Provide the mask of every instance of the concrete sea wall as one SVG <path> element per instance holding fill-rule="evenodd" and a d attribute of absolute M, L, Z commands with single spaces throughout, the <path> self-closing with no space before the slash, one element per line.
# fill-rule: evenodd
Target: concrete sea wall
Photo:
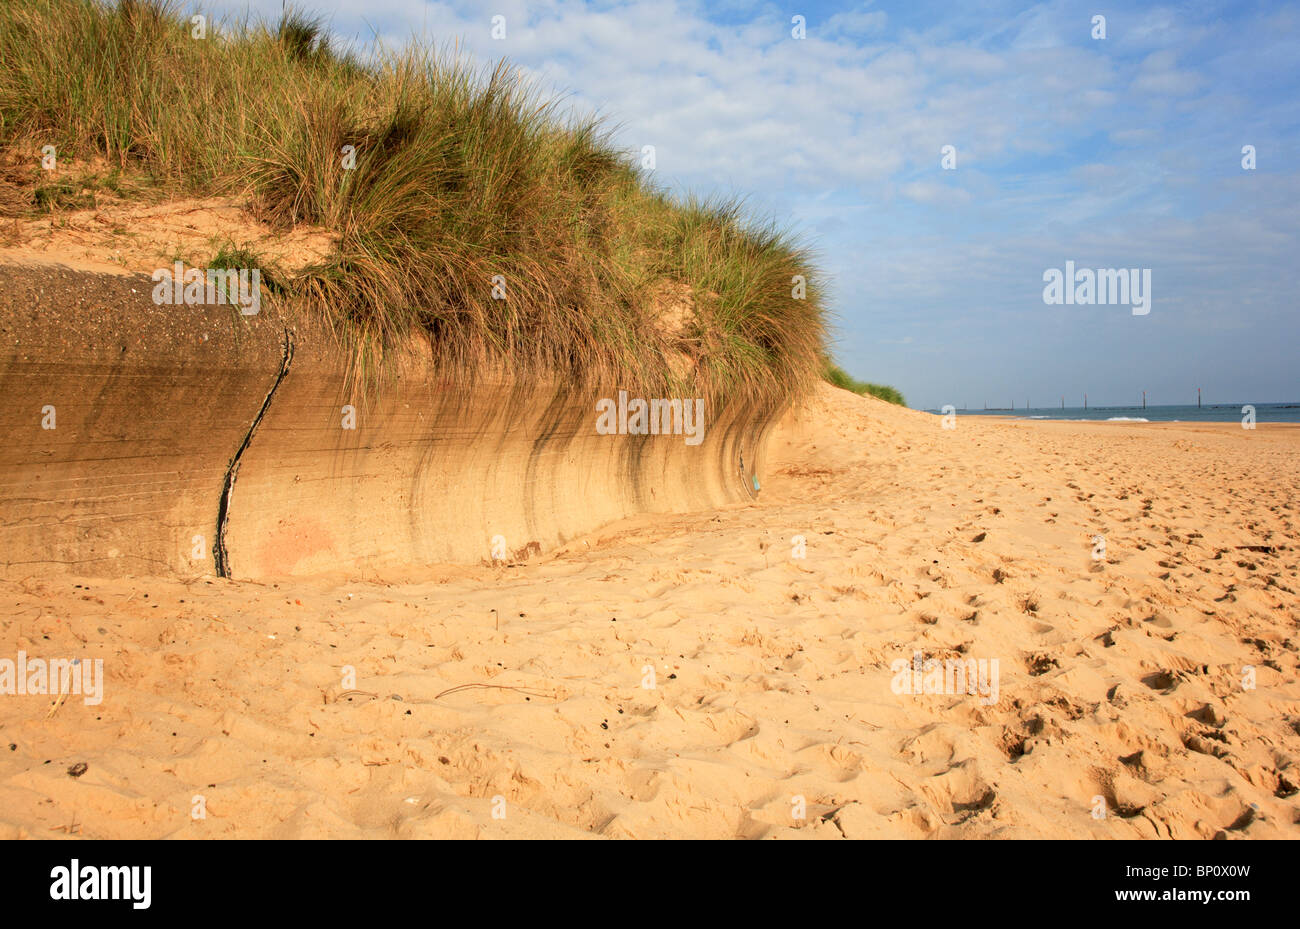
<path fill-rule="evenodd" d="M 323 325 L 279 315 L 273 306 L 247 317 L 231 306 L 155 306 L 150 278 L 47 266 L 0 264 L 0 573 L 14 578 L 57 571 L 96 576 L 129 574 L 218 575 L 247 578 L 483 561 L 497 548 L 521 559 L 635 513 L 695 511 L 751 499 L 753 473 L 762 474 L 765 440 L 779 413 L 737 406 L 707 410 L 703 442 L 690 446 L 682 436 L 599 435 L 595 401 L 620 389 L 581 391 L 565 385 L 481 383 L 472 387 L 439 380 L 426 358 L 414 350 L 394 363 L 393 376 L 376 390 L 353 389 L 346 357 Z"/>

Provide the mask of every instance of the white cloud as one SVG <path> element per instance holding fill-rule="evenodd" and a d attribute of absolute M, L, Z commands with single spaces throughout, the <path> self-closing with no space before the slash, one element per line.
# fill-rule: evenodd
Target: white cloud
<path fill-rule="evenodd" d="M 883 11 L 872 11 L 864 7 L 860 9 L 833 15 L 826 22 L 824 32 L 833 35 L 842 34 L 858 36 L 874 35 L 883 31 L 888 23 L 888 15 Z"/>
<path fill-rule="evenodd" d="M 877 185 L 900 170 L 937 167 L 937 146 L 950 143 L 988 158 L 1013 150 L 1048 152 L 1061 148 L 1064 133 L 1113 101 L 1113 74 L 1092 52 L 1073 49 L 991 51 L 965 42 L 934 43 L 914 35 L 880 47 L 860 45 L 861 31 L 884 25 L 883 12 L 866 7 L 834 15 L 802 41 L 792 39 L 781 15 L 758 17 L 743 26 L 717 27 L 694 6 L 672 0 L 588 9 L 583 4 L 559 0 L 540 5 L 502 0 L 491 7 L 507 18 L 507 39 L 490 39 L 491 12 L 412 0 L 375 0 L 366 4 L 365 19 L 384 28 L 383 39 L 396 46 L 423 30 L 437 41 L 461 40 L 461 47 L 483 63 L 507 55 L 550 90 L 568 94 L 568 105 L 585 113 L 609 113 L 621 128 L 617 140 L 629 151 L 656 144 L 661 181 L 697 187 L 721 183 L 743 189 L 783 188 L 807 191 Z M 361 18 L 342 9 L 331 17 L 336 31 L 364 31 Z M 278 16 L 279 0 L 256 0 L 254 10 Z M 1035 27 L 1031 16 L 1015 24 L 1021 35 Z M 1023 110 L 1043 114 L 1031 124 L 1017 117 Z"/>
<path fill-rule="evenodd" d="M 971 201 L 971 194 L 964 189 L 946 184 L 916 181 L 902 185 L 900 191 L 904 197 L 917 202 L 932 205 L 946 205 L 963 204 Z"/>
<path fill-rule="evenodd" d="M 1199 90 L 1205 83 L 1204 79 L 1194 71 L 1176 68 L 1176 53 L 1170 49 L 1151 53 L 1143 62 L 1130 88 L 1134 94 L 1153 94 L 1173 96 L 1184 96 Z"/>

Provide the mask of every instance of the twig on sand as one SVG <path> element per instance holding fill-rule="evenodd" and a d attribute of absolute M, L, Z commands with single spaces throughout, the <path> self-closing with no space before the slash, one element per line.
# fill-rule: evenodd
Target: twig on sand
<path fill-rule="evenodd" d="M 341 700 L 346 697 L 357 695 L 363 696 L 367 696 L 378 699 L 379 695 L 374 692 L 353 689 L 345 691 L 337 695 L 333 702 L 337 703 Z"/>
<path fill-rule="evenodd" d="M 48 720 L 52 718 L 66 700 L 69 694 L 69 691 L 61 691 L 53 706 L 47 714 L 46 719 Z"/>
<path fill-rule="evenodd" d="M 519 692 L 531 696 L 548 697 L 552 698 L 556 695 L 535 688 L 481 683 L 469 683 L 456 686 L 443 691 L 435 695 L 435 700 L 459 691 L 471 689 L 499 689 Z"/>
<path fill-rule="evenodd" d="M 77 834 L 81 834 L 82 828 L 81 824 L 77 822 L 77 817 L 74 811 L 71 823 L 57 826 L 51 827 L 51 831 L 59 831 L 64 832 L 69 835 Z"/>

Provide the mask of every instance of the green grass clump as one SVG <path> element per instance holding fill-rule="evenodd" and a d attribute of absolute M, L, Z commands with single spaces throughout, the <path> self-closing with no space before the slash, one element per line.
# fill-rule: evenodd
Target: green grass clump
<path fill-rule="evenodd" d="M 37 213 L 52 213 L 64 210 L 83 210 L 98 207 L 98 193 L 105 190 L 119 196 L 122 192 L 121 172 L 115 169 L 106 173 L 82 173 L 77 176 L 64 176 L 48 182 L 38 183 L 32 192 L 31 205 Z"/>
<path fill-rule="evenodd" d="M 903 396 L 896 388 L 856 380 L 832 362 L 827 359 L 823 371 L 823 378 L 837 387 L 862 395 L 870 395 L 884 401 L 902 406 L 907 406 Z"/>
<path fill-rule="evenodd" d="M 223 243 L 206 264 L 206 268 L 222 270 L 259 270 L 261 283 L 273 294 L 285 293 L 286 288 L 282 281 L 282 273 L 263 259 L 257 252 L 247 245 L 239 245 L 228 241 Z"/>
<path fill-rule="evenodd" d="M 207 39 L 192 38 L 189 15 L 167 0 L 19 0 L 0 5 L 0 147 L 37 153 L 43 144 L 55 144 L 61 158 L 100 158 L 173 194 L 245 196 L 260 216 L 286 229 L 301 223 L 324 228 L 338 236 L 334 254 L 284 283 L 296 301 L 331 320 L 366 366 L 415 334 L 428 341 L 439 363 L 470 376 L 487 370 L 673 395 L 689 389 L 711 396 L 777 402 L 812 385 L 820 373 L 824 327 L 819 280 L 808 252 L 780 228 L 750 221 L 735 203 L 678 202 L 661 193 L 597 122 L 574 122 L 535 94 L 505 62 L 483 71 L 420 43 L 396 51 L 377 45 L 364 56 L 330 46 L 321 21 L 290 11 L 277 22 L 208 23 Z M 689 287 L 695 311 L 679 325 L 664 325 L 656 297 L 666 287 Z M 804 299 L 794 297 L 795 277 L 803 278 Z"/>
<path fill-rule="evenodd" d="M 42 185 L 36 188 L 33 195 L 34 206 L 38 212 L 49 213 L 65 210 L 73 210 L 93 208 L 96 204 L 94 193 L 78 183 L 64 180 Z"/>

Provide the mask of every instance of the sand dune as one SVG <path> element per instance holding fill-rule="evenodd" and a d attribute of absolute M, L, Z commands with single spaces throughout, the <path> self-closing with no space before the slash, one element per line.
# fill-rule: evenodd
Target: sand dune
<path fill-rule="evenodd" d="M 69 698 L 54 713 L 43 695 L 0 698 L 0 834 L 9 837 L 938 837 L 1297 837 L 1300 683 L 1296 683 L 1298 430 L 1285 427 L 1003 422 L 965 417 L 944 431 L 937 418 L 826 388 L 776 433 L 758 501 L 687 514 L 632 516 L 527 563 L 259 582 L 138 578 L 87 581 L 44 574 L 0 582 L 1 653 L 104 659 L 104 702 Z M 895 693 L 891 664 L 915 655 L 999 660 L 998 696 Z M 1096 535 L 1105 537 L 1105 559 L 1093 560 Z"/>

